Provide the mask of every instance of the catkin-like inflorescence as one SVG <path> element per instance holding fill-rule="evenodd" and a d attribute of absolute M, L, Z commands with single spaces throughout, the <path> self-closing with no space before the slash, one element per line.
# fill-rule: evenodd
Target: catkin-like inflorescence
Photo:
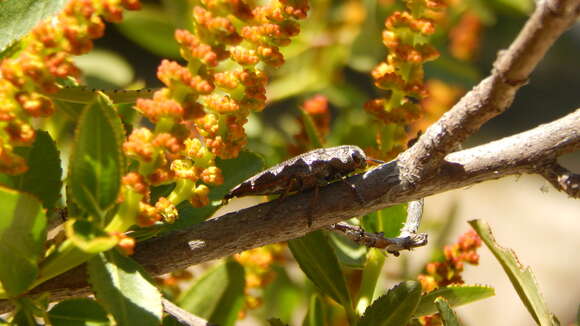
<path fill-rule="evenodd" d="M 177 182 L 176 189 L 167 197 L 174 206 L 185 200 L 197 207 L 208 204 L 209 186 L 223 183 L 222 173 L 215 163 L 216 158 L 226 159 L 235 158 L 247 142 L 244 127 L 250 112 L 262 111 L 266 103 L 266 84 L 268 79 L 261 67 L 267 65 L 275 67 L 285 63 L 279 47 L 288 45 L 291 37 L 299 33 L 298 19 L 305 18 L 308 7 L 307 1 L 284 1 L 274 0 L 258 7 L 254 2 L 222 0 L 202 0 L 193 9 L 192 15 L 194 26 L 193 31 L 178 30 L 174 33 L 182 56 L 187 62 L 186 66 L 165 59 L 159 67 L 157 76 L 165 86 L 154 94 L 153 99 L 140 99 L 135 106 L 155 127 L 150 137 L 142 137 L 143 130 L 135 129 L 125 144 L 125 154 L 139 162 L 138 172 L 152 185 Z M 159 133 L 173 135 L 171 146 L 153 143 Z M 155 203 L 145 203 L 151 207 Z"/>
<path fill-rule="evenodd" d="M 121 21 L 124 9 L 131 10 L 140 9 L 139 0 L 70 0 L 60 14 L 42 22 L 20 41 L 21 50 L 10 56 L 5 57 L 0 63 L 0 173 L 19 174 L 27 170 L 26 161 L 12 151 L 15 146 L 30 146 L 34 140 L 34 131 L 30 124 L 30 117 L 49 117 L 55 110 L 54 103 L 44 94 L 52 94 L 58 91 L 57 79 L 68 77 L 77 78 L 81 73 L 72 60 L 72 56 L 88 53 L 93 47 L 92 40 L 103 36 L 105 26 L 103 19 L 112 22 Z"/>
<path fill-rule="evenodd" d="M 388 55 L 385 61 L 377 65 L 371 73 L 376 87 L 385 91 L 384 97 L 368 101 L 365 105 L 365 110 L 375 118 L 378 123 L 376 139 L 379 149 L 367 149 L 370 155 L 386 160 L 390 159 L 403 150 L 406 137 L 405 127 L 420 117 L 423 111 L 421 101 L 427 94 L 423 81 L 424 76 L 423 63 L 436 59 L 439 55 L 438 51 L 429 43 L 429 36 L 435 32 L 435 22 L 430 17 L 433 12 L 445 8 L 445 1 L 404 0 L 407 10 L 394 12 L 386 19 L 383 34 L 383 44 L 388 48 Z"/>

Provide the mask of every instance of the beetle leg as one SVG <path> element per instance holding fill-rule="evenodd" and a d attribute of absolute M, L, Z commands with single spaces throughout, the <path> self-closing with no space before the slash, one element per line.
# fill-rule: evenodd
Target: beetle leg
<path fill-rule="evenodd" d="M 278 206 L 282 203 L 284 198 L 286 198 L 291 191 L 294 185 L 298 182 L 300 182 L 300 180 L 294 177 L 292 177 L 288 182 L 288 183 L 285 190 L 276 200 L 276 204 L 268 210 L 267 215 L 269 215 L 278 208 Z M 268 220 L 271 217 L 267 217 Z"/>

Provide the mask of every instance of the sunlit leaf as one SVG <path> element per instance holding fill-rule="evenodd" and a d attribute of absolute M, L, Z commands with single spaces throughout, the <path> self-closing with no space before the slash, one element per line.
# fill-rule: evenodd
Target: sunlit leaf
<path fill-rule="evenodd" d="M 343 305 L 347 309 L 352 309 L 352 304 L 350 295 L 347 288 L 345 279 L 333 249 L 329 243 L 327 236 L 321 231 L 314 231 L 300 238 L 292 240 L 288 242 L 289 247 L 293 255 L 303 271 L 314 284 L 324 293 Z"/>
<path fill-rule="evenodd" d="M 86 298 L 78 298 L 63 301 L 54 306 L 48 313 L 49 319 L 53 326 L 98 326 L 111 325 L 104 309 L 94 300 Z"/>
<path fill-rule="evenodd" d="M 484 220 L 471 220 L 470 224 L 478 234 L 496 258 L 506 273 L 521 300 L 536 322 L 540 325 L 559 325 L 559 323 L 554 315 L 549 310 L 546 303 L 543 298 L 533 273 L 530 268 L 521 264 L 512 250 L 501 247 L 495 240 L 492 234 L 490 226 Z"/>
<path fill-rule="evenodd" d="M 496 294 L 495 293 L 494 289 L 490 287 L 477 285 L 453 285 L 437 289 L 422 296 L 418 307 L 415 312 L 415 316 L 420 317 L 418 316 L 430 315 L 437 312 L 437 308 L 434 302 L 437 297 L 443 297 L 451 307 L 455 307 L 490 297 Z"/>
<path fill-rule="evenodd" d="M 38 270 L 37 263 L 41 255 L 46 234 L 46 217 L 41 204 L 35 197 L 6 188 L 0 187 L 0 281 L 4 289 L 9 296 L 16 296 L 27 290 L 37 276 Z"/>
<path fill-rule="evenodd" d="M 161 295 L 157 289 L 151 282 L 142 268 L 130 258 L 125 256 L 114 250 L 99 254 L 87 262 L 89 280 L 98 301 L 112 314 L 119 325 L 133 325 L 137 320 L 139 325 L 146 326 L 160 324 L 163 310 L 161 300 Z"/>
<path fill-rule="evenodd" d="M 244 299 L 245 276 L 244 268 L 232 259 L 209 270 L 202 276 L 188 289 L 181 294 L 177 300 L 179 306 L 195 315 L 208 320 L 210 322 L 223 326 L 234 325 L 238 317 L 238 313 L 242 307 Z"/>
<path fill-rule="evenodd" d="M 407 281 L 399 284 L 377 299 L 368 307 L 358 323 L 359 326 L 394 326 L 405 325 L 412 316 L 419 302 L 421 295 L 421 284 L 415 281 Z"/>
<path fill-rule="evenodd" d="M 87 105 L 82 114 L 78 123 L 75 138 L 73 153 L 70 162 L 70 173 L 69 177 L 70 193 L 77 204 L 95 218 L 102 218 L 106 210 L 112 207 L 118 198 L 121 179 L 124 169 L 121 148 L 123 133 L 121 121 L 117 115 L 112 104 L 103 94 L 99 94 L 95 101 Z"/>
<path fill-rule="evenodd" d="M 87 253 L 99 253 L 113 248 L 118 242 L 118 238 L 106 232 L 99 228 L 92 222 L 84 220 L 68 220 L 65 225 L 65 229 L 68 240 L 69 239 L 80 249 Z"/>
<path fill-rule="evenodd" d="M 8 46 L 28 33 L 42 20 L 51 16 L 61 10 L 67 1 L 63 0 L 4 0 L 0 2 L 0 52 L 4 51 Z"/>
<path fill-rule="evenodd" d="M 58 150 L 55 143 L 47 132 L 38 130 L 32 147 L 22 147 L 16 148 L 15 152 L 26 159 L 28 166 L 28 170 L 21 175 L 11 176 L 4 175 L 0 176 L 0 182 L 5 184 L 11 188 L 19 190 L 35 195 L 42 203 L 45 208 L 53 208 L 60 195 L 62 184 L 61 180 L 62 174 L 61 163 Z"/>
<path fill-rule="evenodd" d="M 307 313 L 301 326 L 322 326 L 326 325 L 324 317 L 324 304 L 320 297 L 316 294 L 313 294 L 310 299 Z"/>

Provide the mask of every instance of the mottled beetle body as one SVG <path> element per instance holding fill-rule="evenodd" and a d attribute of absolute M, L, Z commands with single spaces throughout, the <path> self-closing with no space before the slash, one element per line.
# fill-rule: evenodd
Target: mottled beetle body
<path fill-rule="evenodd" d="M 351 145 L 345 145 L 334 147 L 317 149 L 300 155 L 290 159 L 259 173 L 238 185 L 228 192 L 224 198 L 226 200 L 235 197 L 258 195 L 286 194 L 298 191 L 302 191 L 320 186 L 348 175 L 356 170 L 365 168 L 367 159 L 365 154 L 359 147 Z"/>

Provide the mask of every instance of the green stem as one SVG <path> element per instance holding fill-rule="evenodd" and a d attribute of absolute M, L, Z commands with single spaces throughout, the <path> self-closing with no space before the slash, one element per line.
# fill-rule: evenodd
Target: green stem
<path fill-rule="evenodd" d="M 361 283 L 361 287 L 359 291 L 359 297 L 356 304 L 356 312 L 359 316 L 363 315 L 367 307 L 373 302 L 376 285 L 380 276 L 385 260 L 384 254 L 379 250 L 375 248 L 370 248 L 367 257 L 366 265 L 363 272 Z"/>
<path fill-rule="evenodd" d="M 131 190 L 127 190 L 125 196 L 125 200 L 121 203 L 118 211 L 105 228 L 105 232 L 124 232 L 130 227 L 136 223 L 136 217 L 138 213 L 139 209 L 139 203 L 144 196 Z"/>

